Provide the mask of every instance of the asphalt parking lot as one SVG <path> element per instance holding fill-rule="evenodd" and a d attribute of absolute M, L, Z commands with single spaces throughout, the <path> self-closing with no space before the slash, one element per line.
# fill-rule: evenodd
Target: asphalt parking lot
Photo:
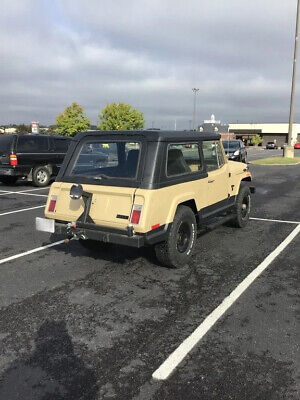
<path fill-rule="evenodd" d="M 260 159 L 268 157 L 277 157 L 282 156 L 283 152 L 283 150 L 282 149 L 272 150 L 266 150 L 265 148 L 259 147 L 249 147 L 247 148 L 248 158 L 247 156 L 248 162 L 254 161 L 252 160 Z M 299 149 L 295 149 L 295 157 L 300 157 L 300 151 Z"/>
<path fill-rule="evenodd" d="M 79 242 L 61 243 L 62 238 L 34 231 L 34 218 L 42 215 L 48 189 L 36 189 L 22 182 L 15 186 L 0 186 L 0 400 L 71 399 L 171 399 L 228 399 L 291 400 L 300 398 L 299 319 L 300 213 L 300 166 L 268 166 L 252 165 L 251 170 L 257 190 L 252 201 L 252 219 L 246 228 L 241 230 L 225 226 L 199 236 L 191 265 L 178 269 L 162 268 L 157 262 L 151 249 L 136 249 L 114 246 L 105 251 L 92 253 L 80 247 Z M 196 340 L 192 351 L 186 351 L 188 337 Z M 163 364 L 174 351 L 178 351 L 170 364 Z M 181 356 L 183 361 L 176 365 Z"/>

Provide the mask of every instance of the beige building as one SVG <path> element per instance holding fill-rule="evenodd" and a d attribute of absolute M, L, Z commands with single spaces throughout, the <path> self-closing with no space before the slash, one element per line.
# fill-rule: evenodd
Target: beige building
<path fill-rule="evenodd" d="M 229 125 L 229 132 L 235 135 L 237 139 L 242 139 L 246 143 L 250 140 L 252 136 L 257 134 L 261 136 L 263 140 L 263 146 L 269 141 L 276 141 L 277 146 L 281 146 L 285 143 L 287 143 L 288 137 L 288 123 L 234 123 Z M 293 126 L 292 144 L 300 141 L 300 124 L 296 122 Z"/>
<path fill-rule="evenodd" d="M 0 127 L 0 135 L 1 133 L 12 134 L 16 132 L 16 128 L 12 127 L 6 128 Z"/>

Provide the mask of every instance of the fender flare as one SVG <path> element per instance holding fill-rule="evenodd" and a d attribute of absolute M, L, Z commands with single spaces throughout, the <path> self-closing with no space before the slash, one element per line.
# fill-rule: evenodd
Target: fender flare
<path fill-rule="evenodd" d="M 172 201 L 169 212 L 167 217 L 167 221 L 168 223 L 173 222 L 175 215 L 177 209 L 179 205 L 187 201 L 194 201 L 196 205 L 196 209 L 197 207 L 197 203 L 195 198 L 195 194 L 192 192 L 188 192 L 183 195 L 179 194 L 181 195 L 175 196 L 172 200 Z"/>

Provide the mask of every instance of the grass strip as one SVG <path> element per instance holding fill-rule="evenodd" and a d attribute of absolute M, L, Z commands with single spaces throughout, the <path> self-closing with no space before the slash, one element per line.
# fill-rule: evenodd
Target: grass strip
<path fill-rule="evenodd" d="M 300 162 L 300 157 L 289 158 L 281 157 L 271 157 L 267 158 L 255 160 L 251 162 L 252 164 L 265 165 L 286 165 L 299 164 Z"/>

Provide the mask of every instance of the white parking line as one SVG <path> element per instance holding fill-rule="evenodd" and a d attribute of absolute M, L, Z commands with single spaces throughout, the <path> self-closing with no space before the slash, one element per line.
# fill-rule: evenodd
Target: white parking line
<path fill-rule="evenodd" d="M 186 356 L 198 343 L 202 338 L 223 315 L 240 296 L 271 263 L 292 241 L 297 236 L 300 231 L 300 225 L 298 225 L 274 251 L 267 256 L 265 260 L 248 275 L 233 291 L 229 296 L 225 298 L 219 306 L 205 318 L 205 319 L 191 335 L 186 339 L 180 345 L 163 363 L 152 375 L 153 378 L 157 380 L 166 380 L 170 375 Z"/>
<path fill-rule="evenodd" d="M 250 220 L 264 221 L 271 222 L 285 223 L 292 224 L 298 224 L 296 225 L 300 224 L 300 221 L 294 221 L 282 220 L 272 219 L 258 218 L 254 217 L 250 217 Z"/>
<path fill-rule="evenodd" d="M 8 191 L 4 193 L 0 193 L 0 196 L 14 194 L 22 195 L 27 196 L 25 195 L 29 196 L 46 197 L 48 197 L 48 195 L 36 194 L 25 192 L 18 191 L 16 192 L 12 191 L 8 192 Z"/>
<path fill-rule="evenodd" d="M 4 259 L 0 260 L 0 264 L 14 260 L 25 256 L 31 254 L 41 251 L 45 249 L 50 248 L 56 246 L 65 242 L 64 240 L 61 240 L 50 244 L 33 249 L 13 256 L 8 257 Z"/>
<path fill-rule="evenodd" d="M 41 190 L 45 190 L 50 188 L 46 187 L 43 187 L 41 188 L 35 188 L 23 190 L 16 191 L 13 193 L 18 193 L 16 192 L 22 193 L 27 192 Z M 0 192 L 8 192 L 10 193 L 11 191 L 4 190 L 0 190 Z"/>
<path fill-rule="evenodd" d="M 37 206 L 29 208 L 21 209 L 7 212 L 1 213 L 0 212 L 0 216 L 1 216 L 17 213 L 21 212 L 28 211 L 40 208 L 45 207 L 45 203 L 44 205 Z"/>

